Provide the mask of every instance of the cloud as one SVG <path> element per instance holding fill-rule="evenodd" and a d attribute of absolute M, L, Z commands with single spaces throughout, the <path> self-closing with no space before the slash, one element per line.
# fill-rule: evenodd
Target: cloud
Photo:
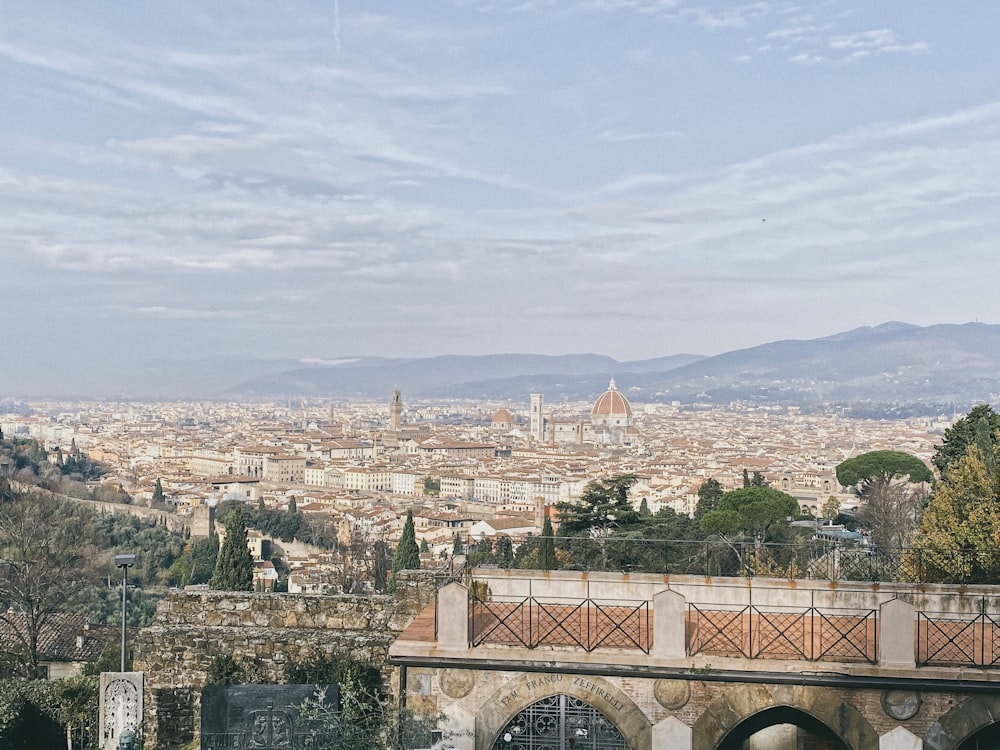
<path fill-rule="evenodd" d="M 1000 102 L 950 111 L 929 99 L 910 109 L 937 115 L 880 123 L 832 90 L 816 127 L 799 129 L 796 108 L 814 101 L 793 86 L 864 69 L 851 65 L 939 49 L 927 29 L 895 30 L 883 21 L 840 14 L 841 4 L 725 3 L 605 1 L 450 6 L 441 12 L 401 5 L 381 14 L 342 4 L 340 55 L 332 38 L 334 19 L 276 12 L 216 34 L 209 11 L 205 20 L 125 43 L 86 27 L 61 50 L 41 31 L 0 47 L 21 121 L 0 157 L 0 262 L 16 271 L 19 300 L 35 294 L 60 312 L 44 328 L 61 330 L 91 320 L 93 310 L 145 323 L 149 331 L 195 330 L 203 319 L 226 341 L 271 340 L 299 357 L 321 342 L 325 351 L 452 349 L 502 345 L 504 349 L 626 346 L 664 348 L 670 321 L 705 318 L 699 343 L 748 332 L 755 325 L 831 325 L 811 309 L 863 316 L 929 294 L 912 290 L 955 282 L 965 268 L 985 269 L 969 282 L 969 299 L 992 300 L 981 284 L 989 277 L 1000 155 Z M 730 61 L 743 51 L 745 59 L 827 67 L 809 71 L 780 64 L 734 69 Z M 65 103 L 69 117 L 50 115 L 54 103 Z M 727 320 L 723 308 L 741 309 L 741 321 Z M 776 90 L 788 103 L 780 114 L 773 105 Z M 47 117 L 31 122 L 32 106 Z"/>
<path fill-rule="evenodd" d="M 639 132 L 635 131 L 605 129 L 596 136 L 598 140 L 616 143 L 627 143 L 631 142 L 677 138 L 686 135 L 680 131 Z"/>
<path fill-rule="evenodd" d="M 172 320 L 205 320 L 228 319 L 242 319 L 248 316 L 248 311 L 208 309 L 197 309 L 160 306 L 135 307 L 132 311 L 141 316 Z"/>
<path fill-rule="evenodd" d="M 878 29 L 830 37 L 828 44 L 830 49 L 847 53 L 843 59 L 848 60 L 872 54 L 902 53 L 917 54 L 923 54 L 928 52 L 930 48 L 929 44 L 923 41 L 906 44 L 901 44 L 893 30 L 888 28 Z"/>

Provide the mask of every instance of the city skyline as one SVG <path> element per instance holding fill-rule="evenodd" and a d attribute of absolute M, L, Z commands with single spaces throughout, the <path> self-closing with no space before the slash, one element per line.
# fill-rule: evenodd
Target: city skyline
<path fill-rule="evenodd" d="M 802 8 L 784 1 L 743 4 L 647 0 L 484 2 L 456 0 L 431 7 L 341 1 L 329 4 L 130 7 L 39 2 L 11 11 L 0 35 L 0 69 L 5 79 L 0 190 L 7 208 L 0 222 L 6 320 L 4 368 L 11 387 L 39 380 L 95 379 L 139 362 L 219 356 L 334 358 L 339 356 L 597 352 L 625 361 L 687 352 L 708 355 L 782 339 L 808 339 L 896 319 L 919 325 L 1000 320 L 992 289 L 1000 119 L 992 6 L 832 2 Z"/>

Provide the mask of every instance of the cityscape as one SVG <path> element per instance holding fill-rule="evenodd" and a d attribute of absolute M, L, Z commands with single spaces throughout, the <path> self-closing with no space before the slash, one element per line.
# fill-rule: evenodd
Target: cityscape
<path fill-rule="evenodd" d="M 691 741 L 692 728 L 670 715 L 636 734 L 611 720 L 628 707 L 647 716 L 722 699 L 697 662 L 702 655 L 755 661 L 714 678 L 740 684 L 749 675 L 779 681 L 768 659 L 820 668 L 832 660 L 862 670 L 842 686 L 864 692 L 905 678 L 877 676 L 880 670 L 920 671 L 921 684 L 943 692 L 953 663 L 988 664 L 962 641 L 967 603 L 948 603 L 936 588 L 913 600 L 912 580 L 992 581 L 992 556 L 954 578 L 913 532 L 929 477 L 967 422 L 1000 419 L 985 405 L 963 415 L 874 420 L 777 405 L 633 404 L 612 378 L 595 402 L 547 402 L 544 393 L 529 393 L 521 403 L 458 401 L 408 403 L 398 388 L 382 402 L 298 400 L 281 403 L 187 402 L 17 402 L 1 419 L 0 476 L 17 509 L 63 500 L 134 543 L 157 528 L 155 547 L 113 557 L 126 585 L 131 567 L 135 590 L 122 589 L 122 618 L 113 613 L 118 586 L 107 576 L 104 614 L 67 591 L 39 621 L 31 668 L 54 685 L 100 668 L 103 701 L 123 700 L 132 723 L 95 729 L 88 718 L 66 725 L 84 747 L 101 735 L 105 748 L 141 735 L 158 747 L 233 746 L 254 735 L 229 713 L 253 708 L 223 686 L 333 680 L 340 690 L 353 690 L 315 650 L 343 660 L 345 637 L 358 664 L 394 666 L 385 678 L 428 718 L 401 747 L 472 747 L 484 737 L 477 723 L 432 716 L 482 699 L 484 689 L 512 711 L 528 696 L 560 695 L 577 707 L 577 725 L 608 737 L 598 748 Z M 749 747 L 791 747 L 804 740 L 835 748 L 846 728 L 814 727 L 783 707 L 766 729 L 747 719 L 737 733 Z M 770 526 L 706 533 L 728 497 L 757 497 L 786 501 Z M 880 456 L 903 457 L 888 496 L 859 492 L 844 467 Z M 932 606 L 949 612 L 909 647 L 894 650 L 877 629 L 930 619 Z M 533 678 L 507 677 L 496 659 L 533 661 L 552 647 L 562 654 Z M 167 700 L 182 685 L 203 686 L 199 725 L 171 718 L 193 709 Z M 307 691 L 293 714 L 283 713 L 290 748 L 312 736 L 298 720 L 314 709 Z M 505 749 L 539 707 L 524 710 L 487 731 Z M 12 608 L 0 620 L 10 643 L 20 642 L 17 588 L 6 589 Z M 224 581 L 230 536 L 246 562 L 244 582 Z M 886 525 L 874 505 L 913 497 L 918 504 Z M 885 714 L 908 722 L 911 692 L 893 691 Z M 601 525 L 584 519 L 598 495 L 617 505 Z M 688 603 L 678 611 L 665 604 L 656 586 L 676 578 L 668 590 Z M 203 627 L 232 644 L 220 653 L 194 633 Z M 647 655 L 646 674 L 621 659 L 634 648 Z M 652 624 L 681 616 L 680 641 Z M 340 743 L 350 736 L 338 717 L 322 725 Z M 577 658 L 596 649 L 606 664 L 597 673 Z M 10 519 L 0 523 L 8 553 L 18 538 Z M 593 625 L 573 624 L 581 603 L 595 612 Z M 97 666 L 116 655 L 121 628 L 121 673 Z M 825 694 L 823 671 L 801 681 Z M 655 696 L 657 709 L 638 709 L 640 696 Z M 740 604 L 737 581 L 744 581 L 749 610 Z M 695 693 L 683 675 L 698 675 L 702 687 Z M 399 563 L 407 543 L 414 546 L 410 563 Z M 95 568 L 113 563 L 95 549 Z M 20 647 L 7 654 L 16 675 Z M 256 598 L 241 604 L 231 591 Z M 963 596 L 985 596 L 982 585 Z"/>

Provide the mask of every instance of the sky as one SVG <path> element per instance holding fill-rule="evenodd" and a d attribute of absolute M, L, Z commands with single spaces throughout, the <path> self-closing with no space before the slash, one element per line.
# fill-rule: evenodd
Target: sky
<path fill-rule="evenodd" d="M 625 361 L 682 353 L 713 354 L 782 339 L 807 339 L 894 320 L 918 324 L 1000 321 L 1000 294 L 996 293 L 1000 228 L 1000 49 L 994 38 L 1000 11 L 995 2 L 894 1 L 494 0 L 267 2 L 0 2 L 0 396 L 38 378 L 98 378 L 154 359 L 191 360 L 222 355 L 293 358 L 503 353 L 600 353 Z"/>

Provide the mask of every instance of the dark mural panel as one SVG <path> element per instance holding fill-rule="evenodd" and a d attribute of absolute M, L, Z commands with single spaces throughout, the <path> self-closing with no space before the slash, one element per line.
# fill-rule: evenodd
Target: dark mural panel
<path fill-rule="evenodd" d="M 208 686 L 202 690 L 202 738 L 201 747 L 205 750 L 216 748 L 266 750 L 297 750 L 304 747 L 308 732 L 298 721 L 298 707 L 307 699 L 316 697 L 318 690 L 325 689 L 326 704 L 336 707 L 339 690 L 336 685 L 233 685 L 229 686 Z"/>

